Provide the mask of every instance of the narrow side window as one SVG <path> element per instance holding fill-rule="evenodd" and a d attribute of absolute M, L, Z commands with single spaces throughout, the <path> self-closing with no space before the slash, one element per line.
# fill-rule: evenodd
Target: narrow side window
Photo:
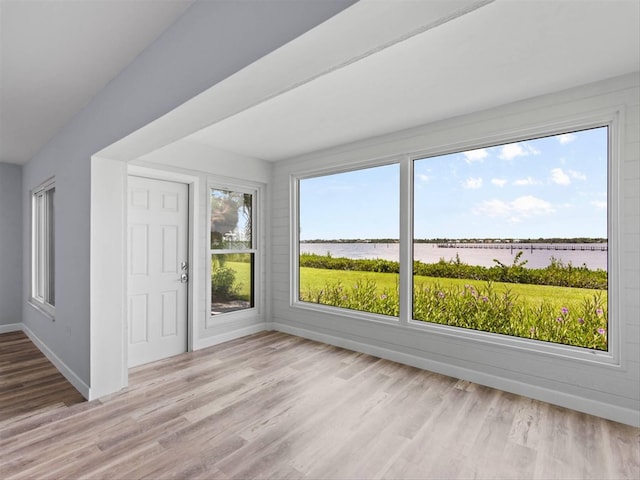
<path fill-rule="evenodd" d="M 31 295 L 32 299 L 52 313 L 55 306 L 55 194 L 55 183 L 52 178 L 34 190 L 32 194 L 32 290 Z"/>
<path fill-rule="evenodd" d="M 230 190 L 225 188 L 210 188 L 210 231 L 209 246 L 211 285 L 211 315 L 214 316 L 226 313 L 255 308 L 255 267 L 257 250 L 255 232 L 255 200 L 256 192 Z"/>

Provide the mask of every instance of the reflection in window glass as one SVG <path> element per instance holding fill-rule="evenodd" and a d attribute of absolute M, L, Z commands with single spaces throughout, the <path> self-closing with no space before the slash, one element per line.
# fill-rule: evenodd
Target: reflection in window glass
<path fill-rule="evenodd" d="M 211 249 L 225 249 L 240 250 L 252 247 L 252 221 L 253 207 L 251 194 L 223 190 L 211 189 L 211 232 L 210 241 Z"/>
<path fill-rule="evenodd" d="M 399 164 L 383 166 L 299 180 L 299 223 L 300 227 L 299 260 L 299 300 L 303 301 L 398 317 L 399 252 Z"/>
<path fill-rule="evenodd" d="M 414 272 L 413 318 L 417 320 L 606 351 L 608 322 L 608 248 L 607 205 L 608 127 L 601 127 L 417 160 L 414 164 Z"/>

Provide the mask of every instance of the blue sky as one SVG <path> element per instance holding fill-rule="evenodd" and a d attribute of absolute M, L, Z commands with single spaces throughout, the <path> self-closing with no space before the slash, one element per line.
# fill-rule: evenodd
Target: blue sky
<path fill-rule="evenodd" d="M 415 238 L 474 238 L 602 237 L 607 237 L 607 128 L 595 129 L 418 160 L 414 163 Z M 302 180 L 300 189 L 301 207 L 301 239 L 368 238 L 398 238 L 399 206 L 399 168 L 397 164 Z"/>

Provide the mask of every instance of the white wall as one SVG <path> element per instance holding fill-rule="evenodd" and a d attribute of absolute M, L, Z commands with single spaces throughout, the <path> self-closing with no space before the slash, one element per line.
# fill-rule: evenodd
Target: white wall
<path fill-rule="evenodd" d="M 92 195 L 91 189 L 122 168 L 106 159 L 96 160 L 99 171 L 92 172 L 92 155 L 158 118 L 194 96 L 304 32 L 347 6 L 351 2 L 214 2 L 202 1 L 195 4 L 155 42 L 111 82 L 79 113 L 22 169 L 22 238 L 29 238 L 29 191 L 51 175 L 56 177 L 56 318 L 54 322 L 22 300 L 22 320 L 25 328 L 40 347 L 85 396 L 103 395 L 121 387 L 123 377 L 119 345 L 111 345 L 122 331 L 124 299 L 119 297 L 108 298 L 105 282 L 123 280 L 121 259 L 110 262 L 98 249 L 107 229 L 100 222 L 100 213 L 108 214 L 110 224 L 123 226 L 124 210 L 113 212 L 101 207 L 110 203 L 121 205 L 121 185 L 103 185 L 100 196 Z M 23 291 L 27 291 L 30 280 L 28 252 L 23 252 Z M 100 355 L 92 354 L 92 350 L 104 352 Z M 122 245 L 122 237 L 113 243 Z M 92 202 L 96 209 L 92 219 Z"/>
<path fill-rule="evenodd" d="M 441 122 L 277 163 L 272 183 L 272 265 L 273 319 L 275 328 L 400 361 L 438 372 L 481 383 L 635 425 L 640 425 L 640 208 L 640 145 L 639 74 L 634 74 Z M 347 165 L 398 154 L 415 152 L 498 135 L 505 131 L 516 132 L 616 109 L 621 109 L 622 143 L 620 153 L 621 178 L 619 196 L 621 203 L 618 228 L 620 263 L 609 270 L 620 272 L 620 290 L 621 308 L 618 318 L 610 318 L 621 328 L 620 365 L 606 365 L 514 348 L 507 345 L 476 341 L 449 335 L 437 334 L 406 325 L 392 325 L 358 318 L 347 311 L 339 314 L 327 314 L 291 306 L 290 267 L 290 176 L 316 169 Z M 613 286 L 617 279 L 609 279 Z"/>
<path fill-rule="evenodd" d="M 4 330 L 17 328 L 21 321 L 22 281 L 22 254 L 23 250 L 22 231 L 21 179 L 22 173 L 20 166 L 0 163 L 0 334 Z"/>

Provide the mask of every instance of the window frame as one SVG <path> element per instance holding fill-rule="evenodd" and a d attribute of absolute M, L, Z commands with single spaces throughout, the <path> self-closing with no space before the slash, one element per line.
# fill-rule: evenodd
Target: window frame
<path fill-rule="evenodd" d="M 263 230 L 261 226 L 263 186 L 250 183 L 232 183 L 209 178 L 207 182 L 206 195 L 206 210 L 205 249 L 207 257 L 205 263 L 207 267 L 204 272 L 206 277 L 206 324 L 207 328 L 227 322 L 231 322 L 251 316 L 260 315 L 264 288 L 260 279 L 263 268 L 262 243 L 261 234 Z M 253 306 L 229 312 L 213 315 L 211 311 L 212 289 L 211 269 L 212 255 L 218 255 L 233 254 L 253 254 L 253 270 L 252 274 L 253 282 Z M 211 190 L 220 190 L 252 195 L 252 217 L 251 248 L 235 249 L 212 249 L 210 236 L 211 218 Z"/>
<path fill-rule="evenodd" d="M 53 176 L 31 191 L 31 282 L 30 303 L 55 320 L 55 242 L 55 217 L 56 203 L 51 196 L 55 194 L 56 184 Z"/>
<path fill-rule="evenodd" d="M 402 198 L 403 164 L 404 156 L 394 155 L 340 167 L 329 167 L 313 170 L 290 176 L 291 234 L 291 250 L 290 305 L 302 309 L 321 312 L 325 314 L 342 316 L 346 311 L 350 317 L 362 319 L 372 322 L 385 324 L 398 325 L 402 316 L 402 295 L 400 295 L 400 315 L 397 317 L 357 310 L 353 310 L 340 307 L 313 303 L 300 300 L 300 276 L 299 272 L 300 240 L 300 221 L 299 217 L 300 211 L 300 180 L 351 172 L 395 164 L 399 165 L 400 179 L 400 194 Z M 402 219 L 402 201 L 400 201 L 400 216 L 399 233 L 401 237 Z M 400 291 L 401 293 L 403 279 L 402 272 L 399 273 Z M 402 257 L 402 243 L 400 243 L 400 257 Z"/>
<path fill-rule="evenodd" d="M 430 148 L 405 152 L 380 160 L 362 161 L 336 167 L 302 171 L 290 175 L 291 239 L 290 306 L 295 308 L 389 324 L 420 334 L 448 337 L 478 345 L 489 345 L 552 357 L 557 357 L 605 366 L 620 367 L 621 363 L 622 320 L 620 316 L 621 309 L 619 248 L 620 202 L 620 147 L 622 143 L 620 123 L 625 110 L 619 109 L 599 111 L 588 114 L 518 129 L 505 129 L 489 135 L 470 135 L 465 140 L 437 144 Z M 414 162 L 425 158 L 461 152 L 595 128 L 608 127 L 607 203 L 608 277 L 608 348 L 606 352 L 587 348 L 547 342 L 420 321 L 412 319 L 413 305 L 413 226 L 414 210 L 413 199 L 414 177 L 413 172 Z M 400 163 L 400 317 L 391 321 L 386 316 L 299 301 L 299 183 L 301 179 L 357 170 L 392 163 L 392 159 Z"/>

